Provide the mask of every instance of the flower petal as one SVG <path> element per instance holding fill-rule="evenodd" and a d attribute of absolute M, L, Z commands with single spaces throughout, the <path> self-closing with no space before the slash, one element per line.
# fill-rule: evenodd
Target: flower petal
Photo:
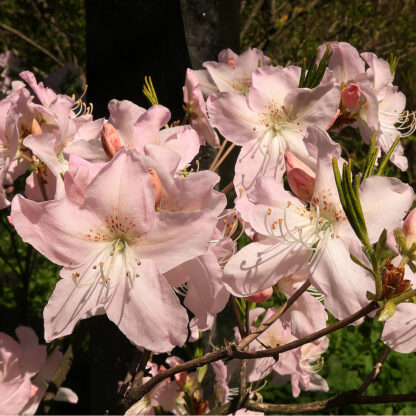
<path fill-rule="evenodd" d="M 129 270 L 133 277 L 133 283 L 132 288 L 124 273 L 111 300 L 105 308 L 108 316 L 133 343 L 156 353 L 171 351 L 175 346 L 182 346 L 186 340 L 188 333 L 187 329 L 188 317 L 186 311 L 181 305 L 172 288 L 161 274 L 153 261 L 142 260 L 141 265 Z M 136 272 L 140 273 L 140 277 L 134 277 Z M 126 267 L 132 267 L 135 263 L 126 265 Z"/>

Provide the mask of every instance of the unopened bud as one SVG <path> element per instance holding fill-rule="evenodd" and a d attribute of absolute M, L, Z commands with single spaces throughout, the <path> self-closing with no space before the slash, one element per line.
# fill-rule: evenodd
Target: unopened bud
<path fill-rule="evenodd" d="M 385 305 L 378 318 L 379 323 L 380 322 L 383 322 L 392 317 L 395 312 L 397 308 L 397 305 L 392 301 L 388 301 Z"/>
<path fill-rule="evenodd" d="M 101 140 L 103 148 L 108 157 L 112 158 L 119 149 L 120 149 L 121 145 L 119 137 L 117 131 L 111 123 L 105 123 L 102 129 L 101 136 Z"/>
<path fill-rule="evenodd" d="M 309 202 L 311 199 L 314 191 L 315 183 L 315 174 L 310 168 L 297 158 L 290 152 L 286 152 L 285 155 L 287 177 L 288 179 L 289 185 L 294 194 L 304 201 Z"/>
<path fill-rule="evenodd" d="M 246 298 L 247 301 L 252 302 L 259 303 L 267 301 L 272 295 L 273 293 L 273 288 L 271 287 L 264 290 L 258 292 Z"/>
<path fill-rule="evenodd" d="M 7 219 L 10 225 L 14 227 L 14 224 L 13 219 L 10 215 L 6 217 L 8 218 Z"/>
<path fill-rule="evenodd" d="M 360 87 L 356 84 L 351 83 L 353 84 L 349 84 L 342 90 L 341 95 L 341 101 L 343 106 L 348 108 L 348 109 L 353 111 L 356 110 L 360 102 L 361 91 Z"/>
<path fill-rule="evenodd" d="M 156 210 L 159 207 L 162 196 L 162 185 L 159 177 L 155 169 L 151 168 L 148 169 L 148 170 L 151 176 L 151 182 L 153 189 L 155 193 L 155 206 Z"/>
<path fill-rule="evenodd" d="M 406 244 L 409 249 L 412 245 L 412 244 L 416 242 L 416 209 L 413 209 L 409 214 L 404 221 L 403 226 L 403 233 L 406 239 Z"/>
<path fill-rule="evenodd" d="M 34 118 L 32 122 L 31 130 L 31 134 L 37 135 L 35 134 L 41 134 L 43 133 L 40 125 L 36 119 Z"/>

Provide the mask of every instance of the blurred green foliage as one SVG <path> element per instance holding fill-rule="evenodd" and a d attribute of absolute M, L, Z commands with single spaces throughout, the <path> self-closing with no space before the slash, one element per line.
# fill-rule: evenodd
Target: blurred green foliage
<path fill-rule="evenodd" d="M 21 59 L 21 67 L 36 72 L 41 78 L 68 63 L 72 63 L 84 73 L 86 60 L 85 25 L 85 15 L 84 0 L 0 0 L 0 51 L 10 49 Z M 46 54 L 46 50 L 50 55 Z"/>

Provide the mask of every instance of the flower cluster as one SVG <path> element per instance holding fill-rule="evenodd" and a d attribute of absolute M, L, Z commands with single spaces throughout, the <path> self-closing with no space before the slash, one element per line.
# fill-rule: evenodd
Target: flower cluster
<path fill-rule="evenodd" d="M 183 122 L 170 122 L 170 110 L 159 104 L 153 86 L 147 82 L 147 92 L 153 105 L 146 110 L 129 101 L 110 100 L 108 119 L 93 119 L 93 106 L 43 86 L 29 71 L 22 72 L 7 96 L 0 101 L 0 208 L 11 208 L 10 221 L 22 239 L 63 269 L 43 313 L 46 342 L 71 334 L 79 320 L 105 313 L 137 348 L 155 353 L 171 352 L 174 347 L 199 340 L 201 332 L 212 329 L 217 314 L 223 310 L 231 297 L 238 320 L 245 319 L 245 327 L 235 328 L 235 346 L 248 335 L 259 332 L 243 349 L 252 354 L 295 342 L 326 327 L 327 311 L 340 321 L 374 301 L 385 324 L 382 339 L 390 347 L 401 352 L 416 351 L 415 319 L 403 319 L 414 315 L 413 291 L 416 251 L 414 213 L 408 214 L 414 199 L 413 189 L 398 178 L 381 175 L 388 160 L 402 170 L 408 169 L 400 139 L 414 132 L 414 114 L 405 111 L 405 97 L 393 83 L 395 66 L 369 52 L 360 54 L 348 43 L 334 42 L 318 47 L 317 60 L 307 68 L 274 66 L 262 52 L 253 48 L 239 55 L 228 49 L 220 52 L 218 62 L 204 62 L 205 70 L 187 70 L 183 94 L 185 114 Z M 202 397 L 204 373 L 179 373 L 164 380 L 133 405 L 127 414 L 150 414 L 159 406 L 165 411 L 179 413 L 191 410 L 201 415 L 214 405 L 224 405 L 235 392 L 233 388 L 234 363 L 212 362 L 216 379 L 215 398 Z M 329 391 L 327 382 L 319 374 L 330 339 L 322 337 L 282 353 L 277 362 L 274 356 L 249 360 L 245 376 L 248 383 L 257 382 L 274 373 L 271 383 L 280 384 L 290 381 L 294 398 L 303 390 Z M 2 348 L 16 351 L 16 361 L 4 360 L 2 387 L 26 390 L 18 408 L 5 407 L 7 412 L 22 412 L 35 393 L 30 379 L 41 368 L 27 369 L 21 328 L 18 333 L 22 347 L 4 334 Z M 357 129 L 370 152 L 362 172 L 352 176 L 351 161 L 345 161 L 335 135 L 347 126 Z M 220 176 L 215 172 L 235 144 L 241 147 L 235 167 L 235 205 L 227 207 L 226 191 L 217 192 Z M 202 144 L 220 149 L 209 171 L 190 168 Z M 143 382 L 183 362 L 172 355 L 162 366 L 148 361 Z M 312 284 L 281 317 L 277 307 L 307 284 Z M 14 188 L 17 177 L 27 174 L 24 192 Z M 398 256 L 392 260 L 384 255 L 386 243 Z M 238 250 L 236 242 L 243 235 L 250 243 Z M 7 365 L 21 366 L 11 380 Z"/>

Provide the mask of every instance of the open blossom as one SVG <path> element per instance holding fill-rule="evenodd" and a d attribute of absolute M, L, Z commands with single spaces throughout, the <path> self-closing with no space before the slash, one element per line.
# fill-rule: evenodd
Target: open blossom
<path fill-rule="evenodd" d="M 38 344 L 38 338 L 33 330 L 28 327 L 21 326 L 16 329 L 16 334 L 19 341 L 17 342 L 11 337 L 4 333 L 0 333 L 0 414 L 34 414 L 47 388 L 49 379 L 53 376 L 62 358 L 62 354 L 56 348 L 47 358 L 46 346 Z M 69 389 L 60 387 L 54 400 L 69 401 L 76 404 L 78 396 Z"/>
<path fill-rule="evenodd" d="M 359 127 L 360 133 L 366 143 L 369 143 L 373 133 L 377 131 L 376 144 L 386 154 L 398 135 L 404 137 L 414 132 L 414 115 L 405 111 L 406 97 L 393 84 L 394 74 L 391 70 L 388 62 L 372 53 L 367 52 L 360 54 L 351 44 L 344 42 L 331 42 L 331 54 L 327 68 L 333 71 L 341 89 L 341 112 L 335 124 L 337 129 L 346 125 L 351 125 L 355 127 Z M 399 143 L 391 157 L 391 161 L 402 170 L 407 170 L 407 159 L 403 154 L 403 146 Z M 324 54 L 327 44 L 323 44 L 318 49 L 320 58 Z M 366 64 L 370 67 L 365 69 Z"/>
<path fill-rule="evenodd" d="M 247 364 L 247 380 L 250 382 L 261 380 L 273 371 L 277 373 L 273 381 L 279 384 L 284 384 L 291 380 L 293 397 L 298 397 L 301 390 L 328 391 L 328 386 L 325 380 L 317 373 L 322 367 L 322 355 L 328 347 L 329 342 L 327 336 L 314 342 L 306 344 L 298 348 L 283 353 L 279 355 L 279 360 L 277 361 L 272 357 L 249 360 Z M 289 310 L 290 316 L 287 323 L 283 323 L 280 319 L 275 322 L 254 341 L 249 346 L 249 351 L 255 351 L 264 350 L 266 347 L 273 348 L 279 345 L 284 345 L 297 339 L 291 331 L 291 318 L 299 319 L 294 312 Z M 317 327 L 321 329 L 325 327 L 326 323 L 326 314 L 316 316 L 315 311 L 309 311 L 309 321 L 314 320 Z M 250 319 L 253 323 L 264 312 L 264 308 L 256 308 L 250 311 Z M 262 320 L 263 324 L 276 312 L 276 308 L 269 308 Z M 303 295 L 311 297 L 308 293 Z M 323 311 L 323 305 L 320 306 Z"/>
<path fill-rule="evenodd" d="M 4 333 L 0 333 L 0 410 L 1 414 L 19 414 L 32 396 L 36 395 L 37 387 L 31 383 L 31 378 L 40 370 L 44 363 L 46 358 L 46 346 L 42 346 L 38 344 L 38 338 L 32 329 L 27 327 L 20 327 L 15 330 L 20 343 L 16 342 L 13 338 Z"/>
<path fill-rule="evenodd" d="M 309 277 L 314 287 L 325 296 L 325 306 L 335 317 L 342 319 L 367 304 L 366 291 L 374 291 L 374 282 L 366 271 L 351 261 L 349 252 L 360 253 L 360 244 L 345 216 L 338 195 L 332 169 L 332 158 L 340 156 L 341 150 L 322 129 L 310 127 L 306 142 L 311 155 L 317 159 L 317 170 L 314 190 L 309 208 L 283 188 L 283 181 L 278 182 L 271 178 L 260 178 L 257 182 L 255 191 L 236 203 L 236 207 L 244 219 L 249 222 L 255 231 L 268 238 L 246 246 L 230 259 L 224 270 L 224 279 L 229 290 L 237 296 L 247 296 L 271 286 L 285 276 L 299 273 L 307 264 L 309 268 Z M 360 186 L 359 193 L 370 241 L 375 242 L 384 228 L 392 229 L 398 226 L 413 200 L 413 192 L 411 188 L 397 179 L 378 176 L 373 176 L 364 180 Z"/>
<path fill-rule="evenodd" d="M 193 71 L 198 78 L 204 95 L 206 97 L 215 92 L 220 92 L 233 91 L 240 94 L 247 94 L 248 91 L 252 84 L 252 73 L 260 67 L 266 66 L 270 65 L 270 58 L 264 55 L 261 50 L 254 48 L 250 48 L 238 56 L 230 49 L 225 49 L 220 52 L 218 58 L 218 62 L 212 61 L 207 61 L 202 64 L 207 70 L 201 70 Z"/>
<path fill-rule="evenodd" d="M 215 218 L 221 217 L 226 204 L 226 199 L 225 195 L 213 189 L 220 179 L 218 175 L 210 171 L 202 171 L 182 176 L 176 175 L 180 161 L 177 153 L 166 149 L 162 154 L 156 146 L 147 148 L 149 156 L 158 157 L 158 161 L 150 158 L 144 159 L 157 175 L 160 181 L 161 195 L 156 209 L 160 212 L 201 212 L 208 209 Z M 214 316 L 224 308 L 230 295 L 224 285 L 222 278 L 223 272 L 214 250 L 216 243 L 224 243 L 217 239 L 219 232 L 217 227 L 211 236 L 210 247 L 207 252 L 200 256 L 193 258 L 174 268 L 166 273 L 167 280 L 174 286 L 179 288 L 178 292 L 185 296 L 184 304 L 195 315 L 192 323 L 196 325 L 201 332 L 211 328 Z"/>
<path fill-rule="evenodd" d="M 114 99 L 109 102 L 108 109 L 109 107 L 110 115 L 108 122 L 112 127 L 104 127 L 103 133 L 107 135 L 111 129 L 111 136 L 112 144 L 116 143 L 118 138 L 118 143 L 112 154 L 117 150 L 122 147 L 133 149 L 140 154 L 145 154 L 145 148 L 149 146 L 156 146 L 165 148 L 175 151 L 180 157 L 179 170 L 184 169 L 194 158 L 199 151 L 200 143 L 200 139 L 197 132 L 189 126 L 166 127 L 171 115 L 167 108 L 161 105 L 155 105 L 146 110 L 127 100 L 119 101 Z M 108 144 L 104 143 L 104 150 L 102 147 L 102 138 L 97 140 L 88 142 L 90 147 L 91 152 L 90 156 L 84 156 L 85 152 L 80 146 L 82 144 L 71 146 L 67 151 L 67 153 L 80 155 L 82 157 L 93 162 L 109 160 L 108 149 L 104 152 Z M 102 148 L 94 153 L 95 147 Z M 87 142 L 82 145 L 86 146 Z"/>
<path fill-rule="evenodd" d="M 231 92 L 222 93 L 218 95 L 211 95 L 208 101 L 208 110 L 213 124 L 225 138 L 238 145 L 242 146 L 235 168 L 234 186 L 239 191 L 248 192 L 255 184 L 256 179 L 263 176 L 279 177 L 283 174 L 285 167 L 284 153 L 289 151 L 303 162 L 310 165 L 314 163 L 303 142 L 307 127 L 311 125 L 326 128 L 331 122 L 338 108 L 340 97 L 339 91 L 332 81 L 312 89 L 298 88 L 300 73 L 300 67 L 263 67 L 254 72 L 252 76 L 252 85 L 249 90 L 247 97 Z"/>
<path fill-rule="evenodd" d="M 66 171 L 68 163 L 64 156 L 64 149 L 72 143 L 81 140 L 92 140 L 99 136 L 103 120 L 92 120 L 91 114 L 77 114 L 73 111 L 82 104 L 74 102 L 69 96 L 55 94 L 51 89 L 44 87 L 42 83 L 37 83 L 32 72 L 24 71 L 20 75 L 34 92 L 38 101 L 36 103 L 24 83 L 20 82 L 18 87 L 6 98 L 2 101 L 1 110 L 5 110 L 1 118 L 7 121 L 5 130 L 0 126 L 0 135 L 2 147 L 1 157 L 3 184 L 12 184 L 17 177 L 26 171 L 34 155 L 36 161 L 41 161 L 45 166 L 38 166 L 38 172 L 41 172 L 42 181 L 46 184 L 48 198 L 59 197 L 63 196 L 63 184 L 61 176 Z M 28 181 L 28 194 L 32 198 L 38 200 L 44 200 L 32 172 Z M 82 110 L 86 109 L 81 105 Z"/>
<path fill-rule="evenodd" d="M 170 351 L 175 345 L 182 345 L 187 337 L 187 316 L 172 288 L 162 274 L 191 259 L 206 252 L 216 223 L 216 218 L 207 211 L 193 212 L 155 212 L 155 196 L 149 171 L 142 157 L 129 150 L 120 150 L 109 164 L 104 166 L 84 190 L 84 199 L 82 203 L 69 197 L 56 201 L 37 203 L 17 196 L 12 203 L 12 218 L 17 231 L 24 240 L 30 243 L 52 261 L 65 267 L 61 270 L 61 278 L 44 311 L 45 327 L 45 337 L 47 341 L 71 333 L 76 323 L 81 319 L 104 312 L 133 343 L 156 352 Z"/>

